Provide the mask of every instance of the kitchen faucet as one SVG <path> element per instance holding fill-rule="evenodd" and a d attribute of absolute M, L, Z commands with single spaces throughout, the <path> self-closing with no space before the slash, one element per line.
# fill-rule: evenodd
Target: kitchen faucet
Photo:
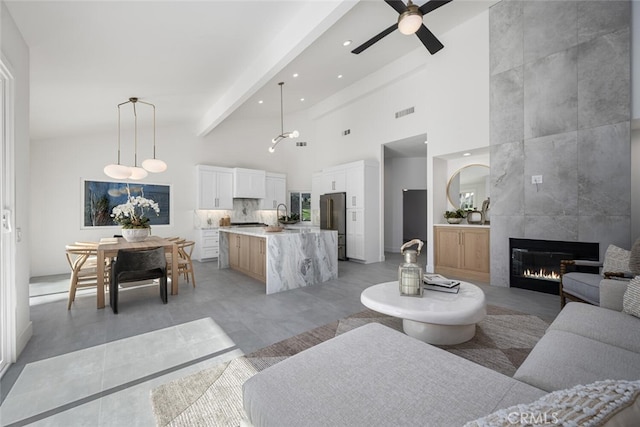
<path fill-rule="evenodd" d="M 276 212 L 277 219 L 278 223 L 279 221 L 280 216 L 279 213 L 280 206 L 283 206 L 285 210 L 285 216 L 284 220 L 286 221 L 288 218 L 288 209 L 286 205 L 286 204 L 281 203 L 277 205 Z"/>

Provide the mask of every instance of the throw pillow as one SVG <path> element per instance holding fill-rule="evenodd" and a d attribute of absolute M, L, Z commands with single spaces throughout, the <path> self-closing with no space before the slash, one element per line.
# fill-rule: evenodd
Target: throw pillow
<path fill-rule="evenodd" d="M 640 238 L 638 238 L 632 247 L 630 255 L 629 264 L 629 269 L 633 275 L 640 275 Z"/>
<path fill-rule="evenodd" d="M 499 410 L 487 416 L 467 423 L 464 427 L 509 426 L 571 425 L 588 427 L 607 426 L 605 427 L 640 425 L 640 380 L 633 381 L 621 380 L 605 380 L 586 385 L 579 385 L 569 389 L 554 391 L 529 404 L 522 404 Z"/>
<path fill-rule="evenodd" d="M 640 317 L 640 276 L 635 276 L 629 283 L 623 297 L 623 311 L 636 317 Z"/>
<path fill-rule="evenodd" d="M 627 250 L 623 249 L 611 244 L 607 249 L 605 255 L 602 270 L 603 273 L 620 273 L 629 272 L 629 261 L 631 252 Z"/>

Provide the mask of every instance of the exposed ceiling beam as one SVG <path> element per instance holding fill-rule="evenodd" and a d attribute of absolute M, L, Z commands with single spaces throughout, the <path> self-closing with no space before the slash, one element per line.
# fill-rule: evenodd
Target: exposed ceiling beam
<path fill-rule="evenodd" d="M 209 133 L 263 86 L 297 56 L 301 53 L 352 8 L 357 4 L 359 0 L 336 0 L 330 1 L 311 2 L 290 22 L 262 52 L 255 60 L 253 64 L 245 69 L 223 96 L 213 102 L 209 109 L 198 123 L 197 134 L 203 136 Z"/>

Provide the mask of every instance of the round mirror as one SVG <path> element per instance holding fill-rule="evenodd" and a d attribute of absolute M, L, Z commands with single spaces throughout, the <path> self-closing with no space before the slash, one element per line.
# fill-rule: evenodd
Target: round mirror
<path fill-rule="evenodd" d="M 488 166 L 479 164 L 471 164 L 460 169 L 452 175 L 447 185 L 447 196 L 449 201 L 455 208 L 480 210 L 483 202 L 490 196 L 489 191 L 489 174 L 490 170 Z"/>

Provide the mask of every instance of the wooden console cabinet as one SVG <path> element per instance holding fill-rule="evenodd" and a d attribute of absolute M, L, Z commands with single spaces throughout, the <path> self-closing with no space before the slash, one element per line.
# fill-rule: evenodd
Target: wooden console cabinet
<path fill-rule="evenodd" d="M 434 227 L 435 265 L 435 272 L 444 275 L 464 279 L 483 281 L 488 283 L 490 279 L 490 228 L 481 226 L 454 226 L 443 225 Z"/>

